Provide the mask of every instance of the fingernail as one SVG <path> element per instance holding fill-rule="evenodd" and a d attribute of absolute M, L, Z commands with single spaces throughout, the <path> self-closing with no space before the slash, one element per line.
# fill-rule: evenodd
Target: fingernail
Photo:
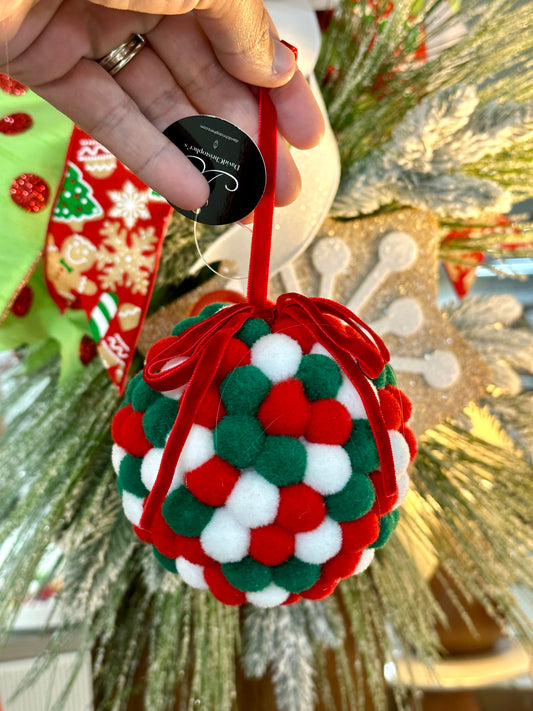
<path fill-rule="evenodd" d="M 295 57 L 292 51 L 285 45 L 281 41 L 274 39 L 274 56 L 272 68 L 274 74 L 284 75 L 295 70 Z"/>

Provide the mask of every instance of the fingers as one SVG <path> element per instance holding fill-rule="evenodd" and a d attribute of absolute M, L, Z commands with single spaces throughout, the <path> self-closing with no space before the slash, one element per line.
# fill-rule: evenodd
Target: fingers
<path fill-rule="evenodd" d="M 173 203 L 185 209 L 192 210 L 200 207 L 208 200 L 209 190 L 207 182 L 182 153 L 143 115 L 136 104 L 104 70 L 92 61 L 82 59 L 71 71 L 60 80 L 40 86 L 36 92 L 67 115 L 83 129 L 104 145 L 146 183 Z"/>
<path fill-rule="evenodd" d="M 288 84 L 271 90 L 270 95 L 276 108 L 278 120 L 278 126 L 281 133 L 295 147 L 301 149 L 307 149 L 311 148 L 319 143 L 325 131 L 325 123 L 323 115 L 306 80 L 299 69 Z"/>
<path fill-rule="evenodd" d="M 262 0 L 199 0 L 197 7 L 198 20 L 209 40 L 220 63 L 232 75 L 243 82 L 253 85 L 267 87 L 279 86 L 289 81 L 296 70 L 296 64 L 293 52 L 279 41 L 276 33 L 271 31 L 271 22 Z"/>

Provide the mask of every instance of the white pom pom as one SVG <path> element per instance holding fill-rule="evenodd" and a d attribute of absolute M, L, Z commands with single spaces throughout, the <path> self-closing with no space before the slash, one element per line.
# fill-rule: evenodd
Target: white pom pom
<path fill-rule="evenodd" d="M 111 456 L 113 469 L 118 477 L 119 473 L 119 470 L 121 462 L 124 457 L 127 453 L 125 449 L 116 444 L 113 444 Z"/>
<path fill-rule="evenodd" d="M 310 353 L 312 354 L 316 354 L 323 355 L 330 358 L 334 360 L 333 356 L 331 354 L 322 344 L 316 343 L 315 343 L 311 349 Z"/>
<path fill-rule="evenodd" d="M 123 491 L 122 496 L 122 505 L 126 517 L 133 525 L 138 526 L 142 516 L 144 499 L 136 496 L 126 491 Z"/>
<path fill-rule="evenodd" d="M 395 472 L 397 479 L 405 473 L 410 463 L 410 451 L 407 443 L 404 437 L 398 432 L 394 430 L 388 430 L 392 450 Z"/>
<path fill-rule="evenodd" d="M 210 521 L 201 533 L 200 540 L 202 547 L 206 554 L 221 563 L 234 562 L 241 560 L 245 557 L 248 551 L 250 539 L 250 530 L 238 523 L 224 506 L 216 510 Z"/>
<path fill-rule="evenodd" d="M 184 482 L 184 478 L 186 470 L 183 465 L 180 457 L 176 466 L 171 484 L 169 488 L 168 493 L 169 494 L 181 486 Z"/>
<path fill-rule="evenodd" d="M 368 549 L 363 550 L 362 555 L 358 564 L 353 574 L 356 575 L 361 573 L 368 568 L 371 563 L 373 559 L 375 554 L 375 550 L 370 548 L 366 548 Z"/>
<path fill-rule="evenodd" d="M 324 563 L 335 555 L 340 551 L 342 544 L 342 530 L 340 526 L 337 522 L 326 516 L 323 522 L 315 529 L 309 532 L 301 533 L 295 535 L 295 556 L 305 562 L 315 564 L 320 564 Z"/>
<path fill-rule="evenodd" d="M 141 480 L 145 487 L 150 491 L 152 489 L 158 474 L 164 449 L 160 448 L 152 448 L 144 456 L 141 466 Z"/>
<path fill-rule="evenodd" d="M 186 583 L 192 587 L 204 590 L 209 588 L 204 577 L 204 567 L 193 563 L 181 556 L 176 559 L 176 567 L 179 574 Z"/>
<path fill-rule="evenodd" d="M 336 395 L 336 399 L 346 407 L 352 419 L 367 419 L 366 411 L 361 398 L 359 394 L 348 378 L 343 373 L 342 384 Z"/>
<path fill-rule="evenodd" d="M 307 454 L 307 462 L 303 482 L 324 496 L 333 494 L 342 490 L 350 478 L 352 471 L 350 459 L 345 449 L 338 445 L 317 444 L 304 441 Z"/>
<path fill-rule="evenodd" d="M 278 333 L 265 335 L 256 341 L 251 350 L 251 363 L 260 369 L 274 384 L 292 377 L 296 374 L 300 364 L 302 353 L 300 345 L 286 334 Z"/>
<path fill-rule="evenodd" d="M 399 477 L 397 481 L 398 491 L 398 498 L 393 508 L 394 509 L 398 508 L 404 501 L 409 491 L 410 483 L 410 477 L 406 474 L 404 474 Z"/>
<path fill-rule="evenodd" d="M 275 519 L 277 514 L 280 496 L 278 488 L 269 482 L 262 476 L 253 470 L 246 470 L 241 475 L 226 502 L 226 506 L 237 521 L 246 527 L 253 528 L 271 524 Z"/>
<path fill-rule="evenodd" d="M 261 591 L 255 592 L 249 592 L 245 594 L 248 602 L 256 606 L 265 608 L 272 607 L 282 604 L 289 597 L 290 593 L 284 589 L 272 583 Z"/>
<path fill-rule="evenodd" d="M 186 384 L 175 389 L 167 391 L 164 390 L 162 394 L 171 399 L 179 400 L 181 397 L 186 387 Z M 167 362 L 161 369 L 163 371 L 170 369 L 170 368 L 180 364 L 186 360 L 186 358 L 181 356 L 172 359 Z"/>
<path fill-rule="evenodd" d="M 184 471 L 191 471 L 201 466 L 213 457 L 215 453 L 212 430 L 199 425 L 193 425 L 188 436 L 180 455 L 179 462 Z"/>

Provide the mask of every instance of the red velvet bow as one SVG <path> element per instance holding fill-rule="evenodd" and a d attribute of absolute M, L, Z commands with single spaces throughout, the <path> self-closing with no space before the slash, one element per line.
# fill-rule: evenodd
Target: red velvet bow
<path fill-rule="evenodd" d="M 193 325 L 179 335 L 161 340 L 150 348 L 144 370 L 144 379 L 151 388 L 158 391 L 167 391 L 186 386 L 175 422 L 169 436 L 155 484 L 147 500 L 140 525 L 148 533 L 156 513 L 163 504 L 171 484 L 179 457 L 205 395 L 210 387 L 231 339 L 249 318 L 262 318 L 271 324 L 283 316 L 289 317 L 303 326 L 336 360 L 362 398 L 378 450 L 386 495 L 393 495 L 397 492 L 391 446 L 377 396 L 367 378 L 374 378 L 379 375 L 389 358 L 388 351 L 379 337 L 346 307 L 328 299 L 307 297 L 294 293 L 280 295 L 275 305 L 259 308 L 249 303 L 232 305 Z"/>

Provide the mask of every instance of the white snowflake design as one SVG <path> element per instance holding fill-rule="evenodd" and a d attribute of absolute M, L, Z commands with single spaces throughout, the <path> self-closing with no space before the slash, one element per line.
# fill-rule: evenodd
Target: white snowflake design
<path fill-rule="evenodd" d="M 98 277 L 102 290 L 114 290 L 120 286 L 131 289 L 132 294 L 146 295 L 149 287 L 151 275 L 155 269 L 157 237 L 154 227 L 140 228 L 135 233 L 130 233 L 117 222 L 105 221 L 99 234 L 105 238 L 101 244 L 98 252 L 97 265 L 100 273 Z"/>
<path fill-rule="evenodd" d="M 114 204 L 108 213 L 110 217 L 118 218 L 122 218 L 127 228 L 129 229 L 133 228 L 139 219 L 150 219 L 150 213 L 146 205 L 152 197 L 152 192 L 150 188 L 141 191 L 137 189 L 131 181 L 126 181 L 123 185 L 121 190 L 111 190 L 107 193 Z"/>

